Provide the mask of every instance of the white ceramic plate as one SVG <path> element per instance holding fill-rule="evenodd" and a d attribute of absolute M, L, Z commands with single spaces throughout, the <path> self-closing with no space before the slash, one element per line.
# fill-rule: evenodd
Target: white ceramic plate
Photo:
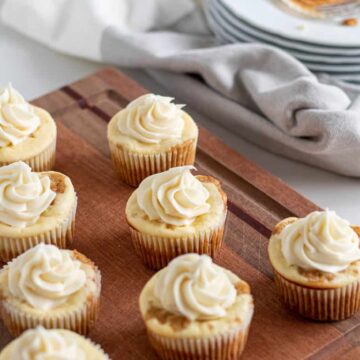
<path fill-rule="evenodd" d="M 338 20 L 319 20 L 295 15 L 279 0 L 221 0 L 225 5 L 231 9 L 234 14 L 254 26 L 264 31 L 290 39 L 303 42 L 338 47 L 360 47 L 360 26 L 352 27 L 341 26 Z M 304 26 L 304 30 L 299 30 L 300 26 Z"/>
<path fill-rule="evenodd" d="M 267 44 L 274 45 L 274 44 L 263 39 L 259 39 L 259 34 L 255 31 L 243 31 L 243 27 L 239 27 L 239 20 L 234 18 L 232 14 L 222 14 L 221 8 L 217 6 L 208 6 L 208 18 L 210 25 L 217 36 L 225 42 L 235 43 L 238 42 L 260 42 Z M 347 74 L 360 73 L 360 56 L 353 56 L 349 57 L 322 55 L 294 50 L 288 48 L 284 48 L 285 51 L 302 61 L 309 69 L 320 72 L 341 73 Z M 213 0 L 214 4 L 217 0 Z"/>
<path fill-rule="evenodd" d="M 296 57 L 300 60 L 311 70 L 318 72 L 327 72 L 342 78 L 358 80 L 356 79 L 360 74 L 360 57 L 354 58 L 352 62 L 345 64 L 341 57 L 331 56 L 320 56 L 316 54 L 303 53 L 295 51 L 285 50 Z M 259 42 L 259 40 L 231 26 L 231 23 L 228 18 L 225 22 L 212 7 L 208 12 L 208 19 L 211 27 L 221 41 L 228 43 L 245 42 Z M 263 43 L 267 43 L 264 40 Z"/>
<path fill-rule="evenodd" d="M 262 42 L 282 48 L 290 52 L 295 56 L 298 56 L 295 54 L 304 54 L 303 60 L 308 60 L 306 56 L 315 57 L 313 61 L 335 62 L 356 63 L 360 62 L 360 48 L 344 48 L 324 46 L 304 43 L 288 39 L 265 32 L 253 26 L 240 18 L 220 0 L 207 0 L 207 9 L 213 16 L 216 23 L 223 27 L 231 29 L 230 32 L 235 35 L 248 36 L 250 41 Z"/>

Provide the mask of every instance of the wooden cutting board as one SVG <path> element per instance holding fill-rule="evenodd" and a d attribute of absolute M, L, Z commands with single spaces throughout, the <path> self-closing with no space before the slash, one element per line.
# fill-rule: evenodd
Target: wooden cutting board
<path fill-rule="evenodd" d="M 147 91 L 115 69 L 106 69 L 38 99 L 33 103 L 50 111 L 56 120 L 58 127 L 58 140 L 56 170 L 64 173 L 71 177 L 79 197 L 75 247 L 95 261 L 101 270 L 103 279 L 102 304 L 100 318 L 90 336 L 93 340 L 101 345 L 113 360 L 142 359 L 157 359 L 148 342 L 144 327 L 138 312 L 138 297 L 142 288 L 153 272 L 145 268 L 134 253 L 124 215 L 125 204 L 133 189 L 121 183 L 112 170 L 106 136 L 107 123 L 111 117 L 133 99 Z M 218 138 L 201 127 L 196 165 L 200 173 L 210 174 L 220 179 L 230 201 L 224 247 L 215 261 L 237 274 L 251 285 L 255 301 L 255 314 L 243 359 L 360 359 L 360 314 L 346 321 L 330 323 L 318 323 L 306 320 L 286 310 L 277 298 L 267 254 L 267 243 L 272 227 L 282 218 L 294 215 L 303 216 L 318 207 L 297 193 L 281 181 L 249 161 L 222 143 Z M 11 339 L 4 327 L 0 324 L 0 344 L 1 348 Z"/>

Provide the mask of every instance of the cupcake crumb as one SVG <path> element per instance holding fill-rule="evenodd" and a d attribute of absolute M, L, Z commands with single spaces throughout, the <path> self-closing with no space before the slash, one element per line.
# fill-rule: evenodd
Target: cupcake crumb
<path fill-rule="evenodd" d="M 296 28 L 301 31 L 305 31 L 306 29 L 306 28 L 305 24 L 298 24 Z"/>
<path fill-rule="evenodd" d="M 237 283 L 236 282 L 235 287 L 238 295 L 239 294 L 249 294 L 250 292 L 250 288 L 248 284 L 242 281 L 241 281 Z"/>
<path fill-rule="evenodd" d="M 343 26 L 347 26 L 352 27 L 357 26 L 358 22 L 359 21 L 355 18 L 347 18 L 342 21 L 342 24 Z"/>
<path fill-rule="evenodd" d="M 84 255 L 76 250 L 72 250 L 72 254 L 73 258 L 79 261 L 84 264 L 91 266 L 93 268 L 95 268 L 95 264 L 88 258 Z"/>
<path fill-rule="evenodd" d="M 280 234 L 285 227 L 290 224 L 296 221 L 298 219 L 294 217 L 290 217 L 285 219 L 284 219 L 275 225 L 275 226 L 272 231 L 272 235 L 276 235 Z"/>
<path fill-rule="evenodd" d="M 181 331 L 188 327 L 190 323 L 190 321 L 186 318 L 182 316 L 176 315 L 173 314 L 163 309 L 158 308 L 154 307 L 152 307 L 148 309 L 145 320 L 147 321 L 154 318 L 158 320 L 161 324 L 169 323 L 170 327 L 176 332 Z"/>
<path fill-rule="evenodd" d="M 302 268 L 299 267 L 298 270 L 299 274 L 307 278 L 311 281 L 326 281 L 324 280 L 330 281 L 334 279 L 335 277 L 335 275 L 331 273 L 324 272 L 317 270 L 306 270 Z"/>
<path fill-rule="evenodd" d="M 236 323 L 241 324 L 242 323 L 242 319 L 240 317 L 236 317 L 235 320 Z"/>
<path fill-rule="evenodd" d="M 48 175 L 50 179 L 51 183 L 50 186 L 51 190 L 57 193 L 64 193 L 66 188 L 63 176 L 59 175 L 61 174 L 54 173 L 52 173 Z"/>

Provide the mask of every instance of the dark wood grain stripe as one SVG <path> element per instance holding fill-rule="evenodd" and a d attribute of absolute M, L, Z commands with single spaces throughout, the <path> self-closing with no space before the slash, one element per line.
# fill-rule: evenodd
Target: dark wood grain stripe
<path fill-rule="evenodd" d="M 242 220 L 250 226 L 259 233 L 268 238 L 270 237 L 272 231 L 265 226 L 257 220 L 251 216 L 242 209 L 236 205 L 236 204 L 229 200 L 228 201 L 228 210 L 232 212 L 235 216 Z"/>
<path fill-rule="evenodd" d="M 60 87 L 60 91 L 62 91 L 71 97 L 76 101 L 79 103 L 80 107 L 82 107 L 81 104 L 81 102 L 87 103 L 86 99 L 85 99 L 76 91 L 69 86 L 65 86 L 61 88 Z"/>
<path fill-rule="evenodd" d="M 83 96 L 69 86 L 64 86 L 64 87 L 60 89 L 62 91 L 72 98 L 79 104 L 80 108 L 85 109 L 85 108 L 91 111 L 104 121 L 109 122 L 111 117 L 101 109 L 95 105 L 90 105 L 86 99 L 82 97 Z"/>

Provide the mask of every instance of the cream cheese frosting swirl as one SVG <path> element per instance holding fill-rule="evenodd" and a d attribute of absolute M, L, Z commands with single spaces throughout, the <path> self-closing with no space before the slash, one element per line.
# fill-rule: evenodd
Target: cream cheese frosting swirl
<path fill-rule="evenodd" d="M 191 174 L 190 170 L 195 169 L 192 165 L 172 168 L 164 172 L 153 175 L 144 179 L 137 190 L 137 202 L 139 206 L 146 214 L 150 220 L 158 220 L 166 224 L 178 226 L 187 226 L 192 224 L 197 217 L 206 213 L 210 210 L 210 206 L 208 202 L 209 192 L 199 180 Z"/>
<path fill-rule="evenodd" d="M 326 210 L 324 211 L 315 211 L 309 214 L 304 218 L 298 219 L 284 228 L 280 234 L 282 254 L 289 265 L 295 265 L 307 270 L 317 270 L 325 272 L 334 273 L 344 270 L 354 261 L 360 260 L 359 237 L 351 227 L 347 221 L 341 218 L 333 211 Z"/>
<path fill-rule="evenodd" d="M 10 145 L 17 145 L 34 133 L 40 125 L 41 121 L 35 112 L 33 106 L 26 102 L 22 96 L 10 85 L 0 91 L 0 148 Z"/>
<path fill-rule="evenodd" d="M 86 276 L 85 272 L 81 267 L 80 261 L 73 259 L 70 250 L 60 250 L 56 246 L 52 245 L 39 244 L 18 257 L 9 264 L 8 283 L 10 293 L 16 298 L 24 301 L 36 309 L 46 311 L 58 307 L 67 302 L 70 297 L 84 287 L 86 280 Z"/>
<path fill-rule="evenodd" d="M 30 167 L 23 162 L 17 162 L 0 168 L 0 222 L 14 227 L 23 228 L 33 224 L 37 222 L 41 214 L 48 208 L 55 198 L 56 194 L 50 187 L 51 183 L 49 177 L 32 171 Z"/>
<path fill-rule="evenodd" d="M 184 112 L 180 109 L 184 106 L 172 103 L 173 98 L 150 94 L 146 94 L 129 103 L 127 107 L 119 113 L 118 124 L 118 128 L 121 133 L 141 142 L 149 144 L 156 144 L 167 139 L 180 139 L 182 135 L 184 124 Z"/>
<path fill-rule="evenodd" d="M 25 331 L 15 342 L 12 350 L 9 355 L 9 360 L 86 360 L 86 356 L 84 351 L 78 344 L 75 339 L 73 339 L 69 336 L 65 336 L 58 330 L 47 330 L 42 327 L 37 327 L 37 328 Z"/>
<path fill-rule="evenodd" d="M 224 269 L 214 264 L 209 256 L 205 255 L 191 254 L 187 254 L 178 257 L 171 261 L 166 268 L 159 272 L 154 288 L 154 297 L 159 303 L 160 307 L 172 313 L 181 315 L 191 320 L 206 320 L 224 317 L 228 308 L 235 302 L 236 296 L 236 290 Z"/>

